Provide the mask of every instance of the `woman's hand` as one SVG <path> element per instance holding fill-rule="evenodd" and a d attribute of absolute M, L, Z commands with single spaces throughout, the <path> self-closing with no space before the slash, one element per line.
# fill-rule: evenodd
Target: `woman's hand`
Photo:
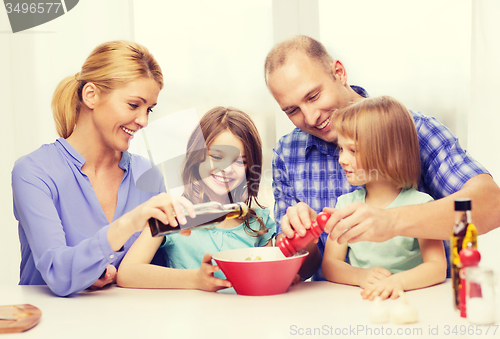
<path fill-rule="evenodd" d="M 121 217 L 128 217 L 123 221 L 130 223 L 135 232 L 140 231 L 145 227 L 150 218 L 155 218 L 164 223 L 176 227 L 179 223 L 184 224 L 188 222 L 184 213 L 183 208 L 187 211 L 189 216 L 193 218 L 196 216 L 194 209 L 194 205 L 187 199 L 184 197 L 173 197 L 169 194 L 165 193 L 160 193 L 137 207 L 133 210 Z"/>
<path fill-rule="evenodd" d="M 187 220 L 183 210 L 184 208 L 193 219 L 196 215 L 194 210 L 194 206 L 189 200 L 184 197 L 177 197 L 173 198 L 170 194 L 164 193 L 160 193 L 122 216 L 112 223 L 108 232 L 108 240 L 113 250 L 117 252 L 134 233 L 142 231 L 148 224 L 149 218 L 155 218 L 164 223 L 175 227 L 179 224 L 186 224 Z"/>
<path fill-rule="evenodd" d="M 103 278 L 99 279 L 95 282 L 89 288 L 92 290 L 97 290 L 102 288 L 107 285 L 115 282 L 116 280 L 117 271 L 114 265 L 108 265 L 106 269 L 106 271 Z"/>
<path fill-rule="evenodd" d="M 197 289 L 214 292 L 218 291 L 218 290 L 232 287 L 231 283 L 227 280 L 216 278 L 213 274 L 221 269 L 217 266 L 212 266 L 212 257 L 210 253 L 206 253 L 202 260 L 201 265 L 196 278 L 197 279 L 196 283 Z"/>

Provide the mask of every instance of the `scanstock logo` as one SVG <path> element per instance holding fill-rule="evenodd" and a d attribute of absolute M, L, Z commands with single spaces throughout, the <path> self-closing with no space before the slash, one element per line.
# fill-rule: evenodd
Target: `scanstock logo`
<path fill-rule="evenodd" d="M 4 0 L 5 7 L 13 33 L 19 32 L 31 28 L 38 26 L 55 19 L 65 14 L 75 7 L 78 4 L 79 0 Z"/>

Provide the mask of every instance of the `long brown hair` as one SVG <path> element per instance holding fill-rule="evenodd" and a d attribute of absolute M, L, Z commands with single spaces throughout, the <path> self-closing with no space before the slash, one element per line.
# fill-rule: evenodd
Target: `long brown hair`
<path fill-rule="evenodd" d="M 414 122 L 407 108 L 394 98 L 386 96 L 364 99 L 339 111 L 335 127 L 338 133 L 354 140 L 357 159 L 365 171 L 376 170 L 395 185 L 400 188 L 417 188 L 420 177 L 421 169 L 418 137 Z"/>
<path fill-rule="evenodd" d="M 244 220 L 246 234 L 257 236 L 267 231 L 263 222 L 256 214 L 252 207 L 252 203 L 262 207 L 257 200 L 262 170 L 262 142 L 256 127 L 251 118 L 245 113 L 235 108 L 218 106 L 208 111 L 201 119 L 198 127 L 194 130 L 189 139 L 182 174 L 182 178 L 185 189 L 184 195 L 195 204 L 210 201 L 205 191 L 207 187 L 203 184 L 199 171 L 199 165 L 206 159 L 208 150 L 207 148 L 220 133 L 228 130 L 242 141 L 246 158 L 246 181 L 232 191 L 231 193 L 235 201 L 243 201 L 248 205 L 249 211 Z M 256 219 L 260 225 L 258 230 L 252 229 L 250 225 L 251 218 Z"/>
<path fill-rule="evenodd" d="M 95 48 L 83 65 L 81 71 L 62 80 L 57 87 L 52 97 L 52 109 L 57 131 L 60 136 L 66 138 L 72 134 L 79 115 L 82 100 L 81 92 L 86 83 L 92 82 L 100 92 L 105 93 L 131 82 L 141 78 L 153 78 L 163 89 L 163 75 L 160 67 L 150 52 L 143 46 L 137 43 L 126 41 L 110 41 L 102 44 Z"/>

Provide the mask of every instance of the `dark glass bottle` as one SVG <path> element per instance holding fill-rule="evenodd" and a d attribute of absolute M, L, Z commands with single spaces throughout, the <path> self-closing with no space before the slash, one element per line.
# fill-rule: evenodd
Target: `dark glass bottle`
<path fill-rule="evenodd" d="M 154 237 L 159 237 L 170 233 L 177 232 L 187 229 L 205 226 L 223 222 L 226 219 L 236 218 L 245 216 L 248 212 L 248 206 L 242 202 L 224 205 L 217 202 L 208 202 L 194 205 L 196 217 L 192 218 L 188 216 L 186 210 L 185 212 L 187 223 L 181 226 L 180 222 L 178 226 L 174 227 L 168 224 L 165 224 L 154 218 L 150 218 L 148 222 L 151 232 Z"/>

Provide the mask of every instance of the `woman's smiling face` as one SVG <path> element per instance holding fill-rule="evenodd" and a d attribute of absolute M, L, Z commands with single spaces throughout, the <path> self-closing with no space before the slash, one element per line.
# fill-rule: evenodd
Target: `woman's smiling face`
<path fill-rule="evenodd" d="M 130 141 L 135 133 L 141 129 L 147 126 L 149 113 L 156 104 L 160 89 L 160 85 L 152 79 L 148 78 L 141 78 L 125 85 L 106 94 L 95 95 L 95 104 L 93 108 L 93 121 L 98 136 L 106 147 L 123 152 L 128 149 Z"/>
<path fill-rule="evenodd" d="M 229 130 L 225 130 L 215 137 L 211 144 L 208 147 L 208 155 L 204 162 L 200 163 L 199 168 L 199 173 L 203 182 L 209 189 L 207 193 L 211 200 L 215 200 L 221 202 L 227 202 L 227 186 L 231 191 L 246 181 L 246 157 L 242 141 L 231 132 Z"/>

